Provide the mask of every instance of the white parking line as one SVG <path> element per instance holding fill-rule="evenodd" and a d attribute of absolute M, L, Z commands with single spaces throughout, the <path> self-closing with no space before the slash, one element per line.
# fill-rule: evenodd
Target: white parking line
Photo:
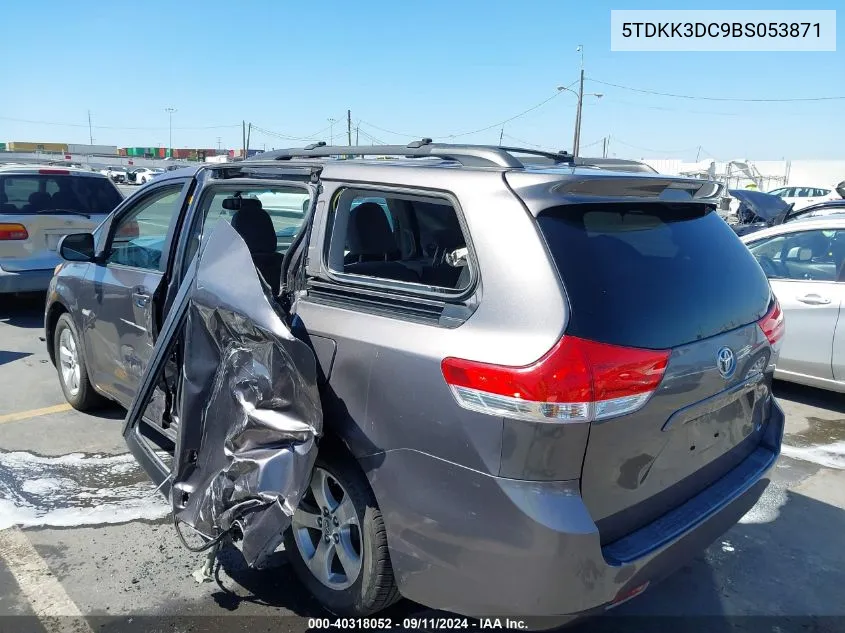
<path fill-rule="evenodd" d="M 46 630 L 51 633 L 71 630 L 81 633 L 94 633 L 78 608 L 52 573 L 24 533 L 18 527 L 0 531 L 0 556 L 4 561 L 34 613 Z M 72 624 L 66 618 L 72 618 Z"/>

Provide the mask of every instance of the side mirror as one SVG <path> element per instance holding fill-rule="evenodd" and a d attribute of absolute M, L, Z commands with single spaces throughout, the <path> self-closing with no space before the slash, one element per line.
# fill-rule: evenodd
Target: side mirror
<path fill-rule="evenodd" d="M 95 247 L 93 234 L 89 233 L 78 233 L 63 236 L 60 240 L 58 246 L 58 251 L 60 255 L 64 260 L 72 262 L 91 262 L 95 260 Z"/>

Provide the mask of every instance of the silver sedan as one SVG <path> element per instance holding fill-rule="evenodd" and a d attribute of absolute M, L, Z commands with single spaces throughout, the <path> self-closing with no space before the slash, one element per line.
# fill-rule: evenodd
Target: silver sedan
<path fill-rule="evenodd" d="M 786 331 L 775 375 L 779 379 L 845 393 L 845 217 L 829 216 L 791 222 L 746 235 L 741 238 L 758 261 L 769 279 L 786 317 Z"/>

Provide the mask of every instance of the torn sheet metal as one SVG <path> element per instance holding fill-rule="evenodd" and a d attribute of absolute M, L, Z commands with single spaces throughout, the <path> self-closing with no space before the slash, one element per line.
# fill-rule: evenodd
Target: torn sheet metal
<path fill-rule="evenodd" d="M 219 222 L 203 247 L 190 294 L 184 329 L 184 360 L 178 398 L 180 415 L 171 494 L 176 519 L 212 539 L 235 526 L 243 535 L 242 553 L 249 564 L 257 566 L 281 544 L 282 534 L 308 486 L 317 452 L 316 440 L 322 429 L 322 412 L 318 390 L 316 360 L 309 346 L 293 336 L 273 307 L 265 284 L 260 280 L 245 243 L 227 222 Z"/>

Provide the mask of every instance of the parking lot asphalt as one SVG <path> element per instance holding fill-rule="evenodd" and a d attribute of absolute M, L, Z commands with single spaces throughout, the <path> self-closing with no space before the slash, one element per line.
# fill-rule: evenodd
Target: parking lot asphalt
<path fill-rule="evenodd" d="M 202 565 L 202 556 L 182 548 L 168 519 L 168 509 L 127 453 L 120 433 L 124 412 L 115 406 L 89 416 L 67 407 L 42 339 L 43 295 L 0 296 L 0 612 L 0 631 L 12 630 L 12 621 L 29 622 L 25 630 L 55 630 L 53 616 L 82 616 L 75 630 L 131 630 L 125 618 L 118 627 L 109 629 L 110 618 L 122 616 L 144 617 L 229 616 L 210 620 L 202 630 L 304 630 L 307 620 L 287 616 L 326 616 L 290 573 L 283 552 L 277 553 L 267 569 L 249 570 L 234 547 L 223 552 L 215 581 L 197 584 L 191 573 Z M 672 622 L 673 630 L 750 630 L 759 622 L 766 631 L 805 630 L 812 616 L 812 630 L 845 630 L 845 397 L 779 382 L 775 391 L 788 417 L 785 446 L 771 485 L 759 503 L 741 522 L 678 573 L 613 612 L 616 616 L 682 616 Z M 402 603 L 391 613 L 402 615 L 420 613 L 420 606 Z M 36 621 L 2 616 L 39 616 Z"/>

